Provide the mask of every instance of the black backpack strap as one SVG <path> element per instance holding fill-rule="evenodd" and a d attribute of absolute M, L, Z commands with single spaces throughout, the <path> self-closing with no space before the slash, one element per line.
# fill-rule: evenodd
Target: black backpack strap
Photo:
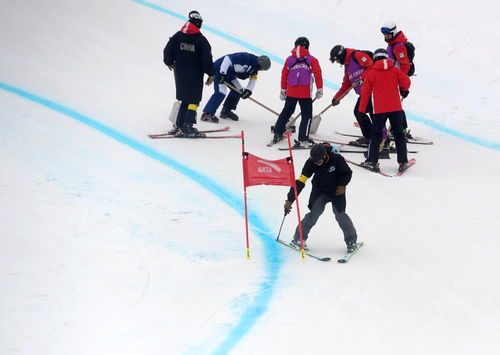
<path fill-rule="evenodd" d="M 307 61 L 310 56 L 302 57 L 305 59 L 301 60 L 301 59 L 296 57 L 296 60 L 294 64 L 289 67 L 289 69 L 292 69 L 296 64 L 300 62 L 301 63 L 305 63 L 307 64 L 309 69 L 312 69 L 311 65 L 307 62 Z"/>
<path fill-rule="evenodd" d="M 357 64 L 361 65 L 357 59 L 355 55 L 356 53 L 361 52 L 365 53 L 367 55 L 373 60 L 373 52 L 366 50 L 356 50 L 352 52 L 351 57 Z"/>

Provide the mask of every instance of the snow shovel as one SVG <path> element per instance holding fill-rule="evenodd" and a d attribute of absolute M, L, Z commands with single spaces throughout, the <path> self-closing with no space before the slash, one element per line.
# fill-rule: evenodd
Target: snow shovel
<path fill-rule="evenodd" d="M 313 116 L 311 120 L 309 132 L 310 134 L 314 134 L 317 133 L 318 128 L 321 121 L 321 115 L 325 112 L 331 107 L 334 105 L 330 104 L 326 107 L 326 108 L 317 115 Z M 353 84 L 350 88 L 339 97 L 338 101 L 342 100 L 351 90 L 354 86 L 358 86 Z"/>
<path fill-rule="evenodd" d="M 309 131 L 309 134 L 314 134 L 317 132 L 319 125 L 321 121 L 321 115 L 325 112 L 331 107 L 334 106 L 330 103 L 326 108 L 317 115 L 313 116 L 311 120 Z"/>

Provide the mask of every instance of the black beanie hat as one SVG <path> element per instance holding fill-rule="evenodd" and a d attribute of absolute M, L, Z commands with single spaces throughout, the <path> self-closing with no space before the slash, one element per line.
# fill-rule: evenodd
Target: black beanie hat
<path fill-rule="evenodd" d="M 326 153 L 326 149 L 324 145 L 322 144 L 317 143 L 312 146 L 310 153 L 310 159 L 314 162 L 318 162 L 325 158 L 324 157 Z"/>
<path fill-rule="evenodd" d="M 373 57 L 374 61 L 382 59 L 386 59 L 388 58 L 388 54 L 386 50 L 387 49 L 379 48 L 374 52 L 374 56 Z"/>

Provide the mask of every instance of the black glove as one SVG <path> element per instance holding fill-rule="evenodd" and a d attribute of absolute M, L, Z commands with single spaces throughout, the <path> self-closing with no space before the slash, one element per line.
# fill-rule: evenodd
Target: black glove
<path fill-rule="evenodd" d="M 353 83 L 353 87 L 361 86 L 363 84 L 363 80 L 361 78 L 357 80 L 356 80 L 354 84 Z"/>
<path fill-rule="evenodd" d="M 244 99 L 246 99 L 251 96 L 252 93 L 253 92 L 247 89 L 245 89 L 241 94 L 241 98 Z"/>
<path fill-rule="evenodd" d="M 408 96 L 409 92 L 410 91 L 405 91 L 401 89 L 400 88 L 400 93 L 402 97 L 402 98 L 406 98 Z"/>
<path fill-rule="evenodd" d="M 221 74 L 220 74 L 218 83 L 219 82 L 220 84 L 224 84 L 226 80 L 226 79 L 225 75 Z"/>
<path fill-rule="evenodd" d="M 288 200 L 286 200 L 284 206 L 284 214 L 286 215 L 290 213 L 292 208 L 292 202 Z"/>
<path fill-rule="evenodd" d="M 332 106 L 335 106 L 339 104 L 340 102 L 340 101 L 334 98 L 332 100 Z"/>

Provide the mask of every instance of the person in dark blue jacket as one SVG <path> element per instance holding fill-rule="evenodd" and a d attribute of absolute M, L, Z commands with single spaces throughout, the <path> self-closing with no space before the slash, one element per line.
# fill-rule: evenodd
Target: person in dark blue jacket
<path fill-rule="evenodd" d="M 224 101 L 223 107 L 220 114 L 220 118 L 231 119 L 236 121 L 240 118 L 231 110 L 235 110 L 239 101 L 240 97 L 244 99 L 250 97 L 255 86 L 257 78 L 258 71 L 263 70 L 268 70 L 271 65 L 270 59 L 266 56 L 258 56 L 244 52 L 240 52 L 227 55 L 220 58 L 214 62 L 215 79 L 214 82 L 214 93 L 209 100 L 203 110 L 201 120 L 213 122 L 217 123 L 219 120 L 215 114 L 220 104 Z M 244 80 L 249 78 L 250 80 L 244 90 L 238 79 Z M 228 88 L 226 82 L 236 88 L 239 92 Z M 227 96 L 228 89 L 230 90 Z"/>
<path fill-rule="evenodd" d="M 202 97 L 203 85 L 203 78 L 204 74 L 210 75 L 207 83 L 213 80 L 214 71 L 211 47 L 207 39 L 201 34 L 200 30 L 203 20 L 200 14 L 196 11 L 189 12 L 189 19 L 178 32 L 173 35 L 169 40 L 164 49 L 164 62 L 174 73 L 176 88 L 176 98 L 181 102 L 176 121 L 176 126 L 169 133 L 181 137 L 199 137 L 203 135 L 193 126 L 196 122 L 196 115 L 197 109 Z"/>

